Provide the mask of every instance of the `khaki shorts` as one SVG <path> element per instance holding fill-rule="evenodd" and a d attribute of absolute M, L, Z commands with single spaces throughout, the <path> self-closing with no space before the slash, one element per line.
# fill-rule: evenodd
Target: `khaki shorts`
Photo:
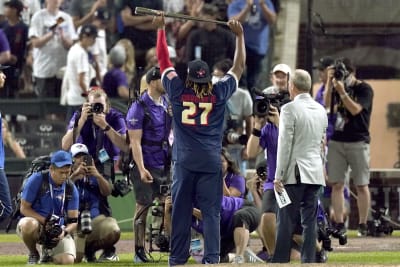
<path fill-rule="evenodd" d="M 327 156 L 328 162 L 328 175 L 330 183 L 344 183 L 346 179 L 349 166 L 351 170 L 350 178 L 353 180 L 353 184 L 357 186 L 364 185 L 368 185 L 370 180 L 369 161 L 370 163 L 370 144 L 363 142 L 339 142 L 330 140 L 328 146 L 329 147 Z"/>
<path fill-rule="evenodd" d="M 92 232 L 88 235 L 79 235 L 75 238 L 76 248 L 77 253 L 84 253 L 85 249 L 86 242 L 90 243 L 91 242 L 95 240 L 99 240 L 103 239 L 108 235 L 111 233 L 120 231 L 120 229 L 117 222 L 115 218 L 111 217 L 107 217 L 103 215 L 98 216 L 92 220 Z"/>
<path fill-rule="evenodd" d="M 70 236 L 72 235 L 67 235 L 50 251 L 50 256 L 56 256 L 60 254 L 69 254 L 76 258 L 76 249 L 74 239 Z M 19 221 L 16 228 L 16 233 L 22 240 L 22 233 L 21 228 L 22 228 L 24 224 L 30 224 L 37 225 L 37 228 L 35 232 L 39 237 L 41 230 L 42 232 L 43 225 L 40 224 L 39 221 L 34 218 L 30 217 L 24 217 L 19 220 Z"/>

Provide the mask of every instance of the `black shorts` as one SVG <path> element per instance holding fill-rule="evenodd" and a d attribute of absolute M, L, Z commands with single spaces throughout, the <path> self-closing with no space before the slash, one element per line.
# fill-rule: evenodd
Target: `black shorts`
<path fill-rule="evenodd" d="M 144 206 L 151 204 L 156 197 L 162 198 L 168 195 L 170 191 L 171 181 L 170 177 L 170 172 L 165 173 L 164 169 L 157 169 L 147 168 L 151 174 L 153 178 L 153 183 L 145 183 L 141 180 L 139 171 L 136 167 L 131 170 L 131 174 L 134 190 L 135 195 L 135 199 L 137 203 Z"/>
<path fill-rule="evenodd" d="M 265 213 L 272 213 L 276 214 L 277 212 L 277 208 L 278 208 L 275 196 L 274 190 L 272 189 L 267 189 L 267 190 L 263 192 L 262 201 L 262 212 Z"/>

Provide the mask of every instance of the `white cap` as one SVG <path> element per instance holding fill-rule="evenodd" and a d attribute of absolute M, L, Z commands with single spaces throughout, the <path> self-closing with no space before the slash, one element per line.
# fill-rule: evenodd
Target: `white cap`
<path fill-rule="evenodd" d="M 279 71 L 290 75 L 291 71 L 291 69 L 288 65 L 281 63 L 282 64 L 277 64 L 273 69 L 272 73 L 278 72 Z"/>
<path fill-rule="evenodd" d="M 89 154 L 87 146 L 83 144 L 79 143 L 76 143 L 72 145 L 70 150 L 72 157 L 76 157 L 75 156 L 82 153 L 83 154 Z"/>
<path fill-rule="evenodd" d="M 177 54 L 175 48 L 171 46 L 168 46 L 169 57 L 172 58 L 176 58 L 177 56 Z"/>

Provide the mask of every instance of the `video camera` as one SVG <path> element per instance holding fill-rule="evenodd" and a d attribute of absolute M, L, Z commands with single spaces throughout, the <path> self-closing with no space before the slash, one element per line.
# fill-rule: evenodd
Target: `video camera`
<path fill-rule="evenodd" d="M 347 70 L 345 65 L 342 60 L 336 60 L 334 64 L 334 78 L 339 81 L 343 81 L 344 80 L 349 76 L 350 72 Z"/>
<path fill-rule="evenodd" d="M 59 224 L 60 218 L 59 216 L 52 214 L 50 214 L 46 219 L 41 236 L 40 240 L 43 246 L 48 249 L 51 249 L 57 246 L 58 242 L 57 238 L 62 232 L 63 231 L 61 225 Z"/>
<path fill-rule="evenodd" d="M 255 93 L 258 97 L 255 99 L 253 107 L 253 114 L 259 117 L 264 117 L 269 115 L 270 104 L 271 105 L 275 107 L 280 111 L 281 106 L 289 102 L 290 101 L 290 97 L 288 92 L 282 92 L 267 94 L 258 90 L 254 90 Z"/>

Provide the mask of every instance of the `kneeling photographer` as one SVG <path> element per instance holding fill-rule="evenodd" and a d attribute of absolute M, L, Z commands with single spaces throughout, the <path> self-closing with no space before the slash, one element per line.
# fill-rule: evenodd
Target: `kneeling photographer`
<path fill-rule="evenodd" d="M 16 230 L 17 235 L 23 240 L 29 252 L 28 264 L 34 264 L 48 262 L 52 261 L 57 264 L 73 264 L 76 256 L 76 250 L 74 241 L 70 233 L 76 232 L 78 217 L 79 194 L 77 189 L 68 179 L 71 171 L 72 159 L 71 154 L 65 151 L 60 150 L 53 153 L 51 157 L 49 171 L 34 172 L 26 181 L 23 187 L 21 198 L 21 205 L 20 212 L 24 217 L 19 220 Z M 42 245 L 42 253 L 41 258 L 37 248 L 36 244 Z"/>
<path fill-rule="evenodd" d="M 109 216 L 107 217 L 100 213 L 100 196 L 106 197 L 110 195 L 112 190 L 112 184 L 101 175 L 94 164 L 92 157 L 90 156 L 87 147 L 83 144 L 77 143 L 71 146 L 71 153 L 73 157 L 73 171 L 70 178 L 75 184 L 79 192 L 80 207 L 79 208 L 80 215 L 79 216 L 77 237 L 75 241 L 77 253 L 76 262 L 81 262 L 85 255 L 87 262 L 92 262 L 117 261 L 119 260 L 113 248 L 115 243 L 117 243 L 120 237 L 120 229 L 115 219 Z M 95 252 L 103 248 L 103 254 L 96 261 Z"/>

